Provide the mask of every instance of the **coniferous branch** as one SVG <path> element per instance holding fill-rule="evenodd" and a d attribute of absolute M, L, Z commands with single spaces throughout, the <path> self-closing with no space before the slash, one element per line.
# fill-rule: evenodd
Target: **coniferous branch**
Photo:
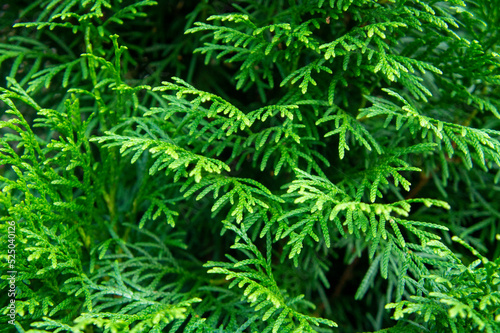
<path fill-rule="evenodd" d="M 0 185 L 1 239 L 12 243 L 11 223 L 16 222 L 17 313 L 15 327 L 20 332 L 141 332 L 302 332 L 359 331 L 398 332 L 498 330 L 498 182 L 500 178 L 499 103 L 498 13 L 494 1 L 374 0 L 272 2 L 252 0 L 229 4 L 122 0 L 37 0 L 30 4 L 19 3 L 0 9 L 0 70 L 6 78 L 0 85 Z M 185 37 L 174 34 L 187 29 Z"/>
<path fill-rule="evenodd" d="M 292 298 L 287 297 L 282 294 L 272 274 L 271 261 L 270 259 L 272 242 L 269 234 L 266 239 L 266 257 L 264 257 L 248 237 L 245 232 L 235 227 L 231 224 L 227 224 L 227 228 L 235 232 L 245 243 L 237 242 L 231 247 L 245 252 L 249 259 L 237 261 L 228 255 L 228 258 L 232 260 L 233 264 L 218 262 L 208 262 L 205 266 L 212 267 L 207 273 L 220 274 L 225 274 L 227 280 L 232 280 L 229 289 L 237 284 L 239 288 L 245 288 L 243 295 L 246 299 L 255 310 L 262 314 L 262 320 L 266 321 L 271 319 L 272 326 L 269 325 L 265 332 L 269 331 L 275 333 L 281 331 L 291 331 L 314 332 L 310 325 L 324 324 L 331 327 L 337 325 L 333 321 L 302 314 L 294 309 L 294 304 L 301 302 L 303 295 Z M 298 327 L 294 321 L 295 318 L 298 322 Z"/>
<path fill-rule="evenodd" d="M 423 277 L 422 283 L 428 280 L 433 280 L 439 287 L 438 292 L 435 288 L 425 292 L 427 297 L 417 296 L 411 296 L 409 301 L 388 304 L 386 308 L 395 308 L 395 318 L 400 318 L 407 314 L 415 313 L 423 317 L 424 322 L 429 322 L 432 330 L 449 330 L 453 332 L 464 332 L 472 328 L 486 332 L 494 332 L 499 328 L 498 319 L 500 314 L 498 312 L 500 300 L 497 286 L 500 281 L 498 277 L 498 259 L 491 262 L 455 235 L 453 240 L 467 247 L 478 259 L 467 266 L 461 263 L 448 272 L 443 276 L 430 275 Z"/>
<path fill-rule="evenodd" d="M 492 138 L 492 135 L 498 137 L 500 132 L 489 129 L 475 129 L 470 127 L 442 121 L 421 114 L 417 109 L 401 96 L 393 91 L 387 90 L 390 95 L 395 97 L 405 105 L 400 108 L 391 102 L 377 98 L 368 98 L 374 105 L 360 113 L 358 117 L 374 117 L 380 115 L 388 115 L 385 124 L 387 125 L 395 118 L 397 131 L 406 124 L 412 135 L 416 135 L 417 130 L 422 131 L 422 137 L 433 143 L 437 143 L 441 146 L 443 146 L 448 158 L 452 158 L 455 152 L 454 146 L 457 147 L 463 156 L 463 162 L 467 168 L 472 168 L 472 159 L 476 160 L 483 169 L 487 170 L 486 160 L 495 162 L 496 166 L 500 166 L 499 154 L 500 148 L 498 139 Z M 468 147 L 473 147 L 475 151 L 473 155 Z M 433 135 L 428 134 L 429 130 Z"/>

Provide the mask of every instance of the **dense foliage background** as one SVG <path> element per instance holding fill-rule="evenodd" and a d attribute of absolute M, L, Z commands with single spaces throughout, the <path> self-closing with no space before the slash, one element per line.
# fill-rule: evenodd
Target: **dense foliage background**
<path fill-rule="evenodd" d="M 6 332 L 387 332 L 500 332 L 500 85 L 500 0 L 363 0 L 275 1 L 21 0 L 2 2 L 0 9 L 0 196 L 2 288 L 1 329 Z M 16 319 L 9 324 L 9 263 L 8 244 L 15 244 Z"/>

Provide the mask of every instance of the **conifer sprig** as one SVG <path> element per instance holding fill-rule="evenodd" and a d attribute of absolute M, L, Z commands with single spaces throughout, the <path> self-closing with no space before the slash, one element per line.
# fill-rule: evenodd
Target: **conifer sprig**
<path fill-rule="evenodd" d="M 15 250 L 15 256 L 0 250 L 2 272 L 16 270 L 15 319 L 0 318 L 0 326 L 23 332 L 137 332 L 435 332 L 500 332 L 499 246 L 500 114 L 498 23 L 500 19 L 498 1 L 372 0 L 199 2 L 132 0 L 40 0 L 4 5 L 0 10 L 0 111 L 0 240 Z M 3 272 L 0 288 L 10 290 L 12 285 Z M 0 296 L 3 305 L 13 303 L 7 291 Z M 0 313 L 10 315 L 10 308 L 3 306 Z"/>

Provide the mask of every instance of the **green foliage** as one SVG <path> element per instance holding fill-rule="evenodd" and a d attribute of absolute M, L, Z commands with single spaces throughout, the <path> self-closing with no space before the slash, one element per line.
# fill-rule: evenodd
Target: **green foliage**
<path fill-rule="evenodd" d="M 10 321 L 8 305 L 1 307 L 0 327 L 7 332 L 275 332 L 500 332 L 500 109 L 499 0 L 418 0 L 241 1 L 39 0 L 4 4 L 0 11 L 0 214 L 2 243 L 15 248 L 15 258 L 5 245 L 0 252 L 2 271 L 2 304 L 11 304 L 9 272 L 15 270 L 16 318 Z"/>

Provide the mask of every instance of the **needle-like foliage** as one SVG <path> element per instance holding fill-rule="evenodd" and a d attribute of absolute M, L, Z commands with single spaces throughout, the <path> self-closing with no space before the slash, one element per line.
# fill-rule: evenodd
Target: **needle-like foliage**
<path fill-rule="evenodd" d="M 500 332 L 500 2 L 496 0 L 320 0 L 274 1 L 22 0 L 0 7 L 0 196 L 2 291 L 0 328 L 6 332 L 53 333 L 190 332 L 388 332 Z"/>

